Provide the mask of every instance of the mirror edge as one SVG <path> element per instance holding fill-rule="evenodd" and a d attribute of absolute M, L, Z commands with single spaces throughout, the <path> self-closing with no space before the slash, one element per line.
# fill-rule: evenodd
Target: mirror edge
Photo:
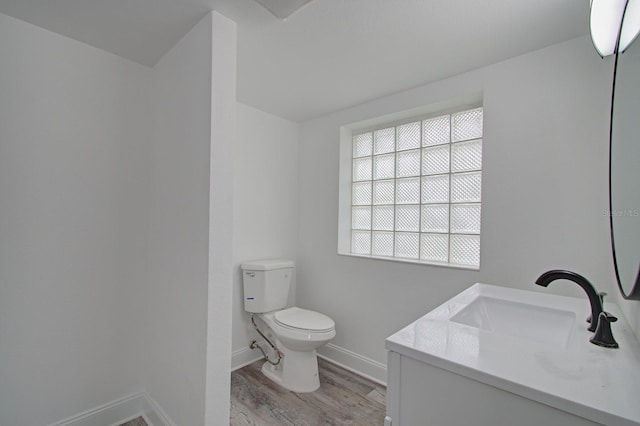
<path fill-rule="evenodd" d="M 618 63 L 621 53 L 617 52 L 614 55 L 614 61 L 611 98 L 609 134 L 609 221 L 611 249 L 617 285 L 624 299 L 631 300 L 640 300 L 640 264 L 639 266 L 635 281 L 629 293 L 626 293 L 621 282 L 616 255 L 613 222 L 613 214 L 610 213 L 613 211 L 612 194 L 612 159 L 613 137 L 615 88 L 616 84 L 616 78 L 618 67 Z"/>

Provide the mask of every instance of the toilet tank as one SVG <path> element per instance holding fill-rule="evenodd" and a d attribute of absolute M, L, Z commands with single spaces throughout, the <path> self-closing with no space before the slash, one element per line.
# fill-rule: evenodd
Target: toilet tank
<path fill-rule="evenodd" d="M 285 308 L 287 304 L 289 292 L 294 265 L 294 261 L 283 259 L 269 259 L 245 262 L 241 264 L 244 294 L 244 305 L 245 311 L 253 313 L 263 313 Z"/>

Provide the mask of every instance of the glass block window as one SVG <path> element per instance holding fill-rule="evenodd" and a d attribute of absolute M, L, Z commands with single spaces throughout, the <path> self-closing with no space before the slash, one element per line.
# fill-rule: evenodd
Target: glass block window
<path fill-rule="evenodd" d="M 426 263 L 478 268 L 480 260 L 481 196 L 482 162 L 483 108 L 475 108 L 444 115 L 426 118 L 396 126 L 389 126 L 366 132 L 356 132 L 352 138 L 351 223 L 351 254 L 400 259 Z"/>

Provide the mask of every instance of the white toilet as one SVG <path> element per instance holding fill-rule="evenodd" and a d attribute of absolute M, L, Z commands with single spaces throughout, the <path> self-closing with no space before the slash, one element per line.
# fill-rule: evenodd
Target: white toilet
<path fill-rule="evenodd" d="M 318 312 L 293 307 L 286 309 L 287 302 L 294 265 L 293 261 L 281 259 L 270 259 L 242 263 L 245 311 L 256 314 L 276 337 L 275 345 L 282 357 L 276 366 L 266 361 L 262 368 L 263 373 L 269 378 L 284 387 L 295 392 L 311 392 L 319 389 L 319 383 L 316 349 L 335 337 L 335 323 L 331 318 Z"/>

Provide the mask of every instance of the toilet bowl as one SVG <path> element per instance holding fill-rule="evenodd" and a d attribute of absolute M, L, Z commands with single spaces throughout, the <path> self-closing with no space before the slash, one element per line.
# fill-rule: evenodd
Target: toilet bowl
<path fill-rule="evenodd" d="M 264 329 L 262 330 L 254 323 L 259 334 L 266 339 L 264 331 L 275 336 L 275 344 L 271 343 L 281 355 L 278 361 L 266 361 L 262 368 L 263 373 L 270 379 L 284 387 L 295 392 L 312 392 L 319 388 L 320 384 L 318 370 L 316 350 L 336 336 L 335 324 L 332 319 L 321 313 L 296 307 L 286 308 L 294 264 L 291 260 L 271 259 L 243 263 L 241 267 L 243 274 L 244 301 L 245 311 L 250 312 L 260 319 Z"/>
<path fill-rule="evenodd" d="M 329 317 L 317 312 L 294 307 L 286 309 L 257 315 L 276 336 L 276 345 L 282 353 L 282 359 L 280 364 L 275 366 L 268 362 L 263 363 L 262 371 L 267 377 L 284 387 L 295 392 L 311 392 L 317 390 L 320 386 L 316 349 L 322 346 L 335 337 L 335 323 Z"/>

